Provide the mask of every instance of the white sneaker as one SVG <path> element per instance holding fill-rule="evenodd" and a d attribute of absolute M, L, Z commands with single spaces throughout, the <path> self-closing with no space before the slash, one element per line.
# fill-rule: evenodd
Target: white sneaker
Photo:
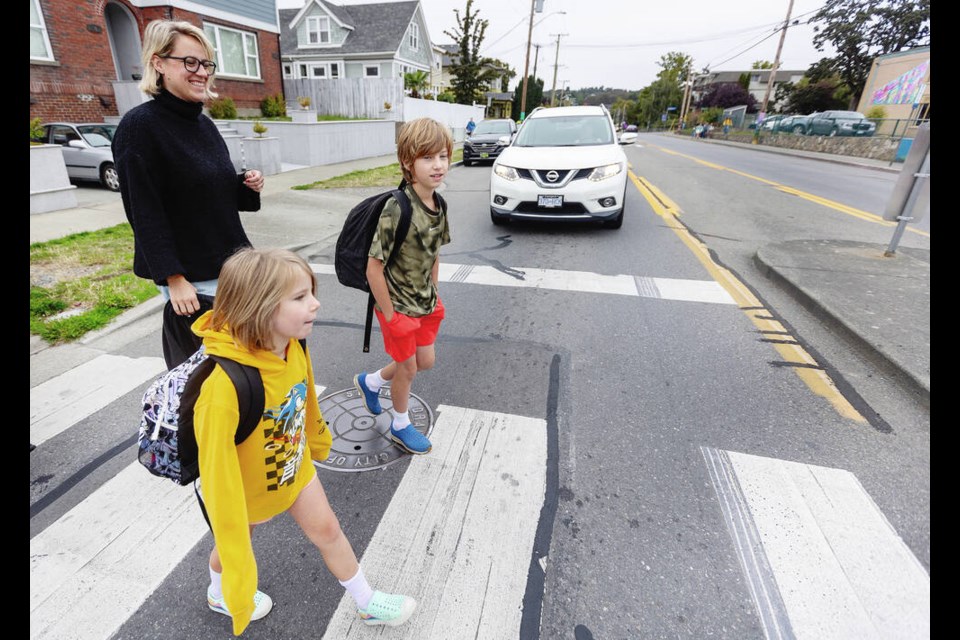
<path fill-rule="evenodd" d="M 271 597 L 261 591 L 257 590 L 254 597 L 255 609 L 251 617 L 251 621 L 258 620 L 264 617 L 271 611 L 273 604 Z M 208 605 L 211 610 L 231 617 L 231 615 L 227 608 L 223 597 L 218 598 L 214 598 L 208 590 L 207 597 L 208 601 Z"/>

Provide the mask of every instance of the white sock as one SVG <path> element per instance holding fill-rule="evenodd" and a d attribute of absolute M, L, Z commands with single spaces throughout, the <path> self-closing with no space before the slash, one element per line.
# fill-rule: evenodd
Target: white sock
<path fill-rule="evenodd" d="M 394 417 L 392 426 L 394 430 L 398 431 L 405 428 L 411 424 L 408 414 L 408 412 L 401 412 L 393 411 Z"/>
<path fill-rule="evenodd" d="M 219 573 L 214 570 L 208 565 L 211 582 L 208 590 L 210 595 L 216 599 L 220 599 L 223 595 L 222 592 L 221 573 Z"/>
<path fill-rule="evenodd" d="M 365 609 L 369 603 L 373 595 L 373 591 L 366 579 L 359 565 L 357 572 L 353 577 L 346 581 L 339 581 L 340 583 L 354 599 L 359 609 Z"/>
<path fill-rule="evenodd" d="M 373 392 L 378 392 L 386 381 L 380 376 L 380 371 L 367 374 L 364 381 L 366 386 Z"/>

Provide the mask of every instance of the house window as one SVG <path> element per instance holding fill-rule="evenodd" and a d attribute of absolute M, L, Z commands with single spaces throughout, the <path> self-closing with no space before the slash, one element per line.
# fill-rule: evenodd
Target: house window
<path fill-rule="evenodd" d="M 330 63 L 330 76 L 332 79 L 336 79 L 340 77 L 339 74 L 339 68 L 338 63 Z"/>
<path fill-rule="evenodd" d="M 308 44 L 326 44 L 330 42 L 330 23 L 328 17 L 315 17 L 307 17 L 306 24 L 307 40 Z"/>
<path fill-rule="evenodd" d="M 365 77 L 380 77 L 380 69 L 378 65 L 366 65 L 364 68 L 364 73 Z"/>
<path fill-rule="evenodd" d="M 209 23 L 204 25 L 204 31 L 214 45 L 218 76 L 232 76 L 260 79 L 259 57 L 256 34 Z"/>
<path fill-rule="evenodd" d="M 410 25 L 409 32 L 409 44 L 410 48 L 414 50 L 418 50 L 419 46 L 419 41 L 420 37 L 419 32 L 419 25 L 414 23 Z"/>
<path fill-rule="evenodd" d="M 751 75 L 751 82 L 757 83 L 760 82 L 760 73 L 756 73 Z"/>
<path fill-rule="evenodd" d="M 52 50 L 50 44 L 42 13 L 39 4 L 39 0 L 30 0 L 30 58 L 33 60 L 53 60 Z"/>
<path fill-rule="evenodd" d="M 917 115 L 915 124 L 918 126 L 922 124 L 925 121 L 930 121 L 930 103 L 924 103 L 920 105 Z"/>
<path fill-rule="evenodd" d="M 325 79 L 327 76 L 327 71 L 326 67 L 322 65 L 312 66 L 310 78 L 314 78 Z"/>
<path fill-rule="evenodd" d="M 299 67 L 299 72 L 298 77 L 300 78 L 304 78 L 308 77 L 308 68 L 306 64 L 300 64 Z"/>
<path fill-rule="evenodd" d="M 283 78 L 290 79 L 294 78 L 293 69 L 293 64 L 283 64 Z"/>

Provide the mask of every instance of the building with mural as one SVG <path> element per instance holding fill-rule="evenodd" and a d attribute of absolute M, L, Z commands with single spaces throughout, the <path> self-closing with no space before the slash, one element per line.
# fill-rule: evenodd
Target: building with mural
<path fill-rule="evenodd" d="M 883 107 L 885 124 L 892 127 L 899 120 L 903 124 L 915 126 L 930 119 L 930 47 L 928 46 L 876 57 L 873 63 L 860 100 L 857 111 L 867 114 L 876 106 Z"/>

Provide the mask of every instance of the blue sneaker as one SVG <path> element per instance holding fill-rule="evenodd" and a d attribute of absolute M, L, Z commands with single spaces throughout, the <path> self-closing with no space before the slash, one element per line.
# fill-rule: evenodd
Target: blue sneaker
<path fill-rule="evenodd" d="M 395 430 L 391 421 L 390 434 L 392 440 L 409 453 L 416 454 L 426 454 L 431 450 L 432 446 L 428 438 L 418 431 L 412 424 L 400 430 Z"/>
<path fill-rule="evenodd" d="M 370 413 L 377 415 L 382 414 L 382 408 L 379 400 L 379 396 L 378 392 L 373 392 L 366 386 L 365 381 L 367 375 L 365 371 L 354 377 L 354 386 L 363 399 L 365 406 Z"/>
<path fill-rule="evenodd" d="M 416 608 L 416 601 L 408 596 L 388 594 L 379 591 L 375 591 L 370 601 L 365 609 L 358 609 L 358 616 L 365 625 L 378 625 L 397 626 L 405 622 Z"/>

